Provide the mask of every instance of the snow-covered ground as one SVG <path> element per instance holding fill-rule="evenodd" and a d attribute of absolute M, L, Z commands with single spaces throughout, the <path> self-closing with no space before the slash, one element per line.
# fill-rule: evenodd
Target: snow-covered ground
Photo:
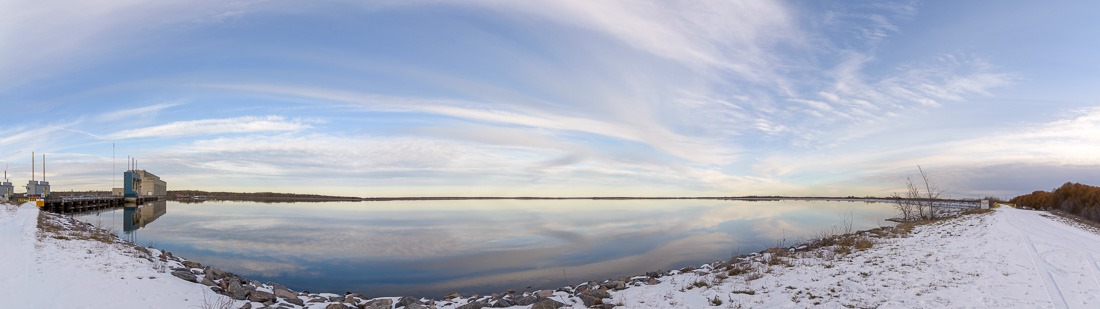
<path fill-rule="evenodd" d="M 721 307 L 804 307 L 815 305 L 830 307 L 880 307 L 911 308 L 966 307 L 999 308 L 1013 307 L 1100 308 L 1100 265 L 1095 257 L 1100 255 L 1100 235 L 1072 225 L 1047 213 L 1002 207 L 989 214 L 971 215 L 914 228 L 910 236 L 873 238 L 873 248 L 839 255 L 828 247 L 792 255 L 801 257 L 784 258 L 794 266 L 753 264 L 766 274 L 749 281 L 742 275 L 719 280 L 714 272 L 691 273 L 662 278 L 659 284 L 642 286 L 611 293 L 613 303 L 633 307 L 685 307 L 700 308 L 721 302 Z M 709 287 L 693 287 L 697 282 L 711 283 Z M 765 260 L 770 257 L 760 256 L 754 260 Z"/>
<path fill-rule="evenodd" d="M 50 237 L 39 238 L 37 226 L 38 209 L 30 203 L 20 206 L 4 205 L 0 211 L 0 290 L 5 291 L 0 298 L 0 307 L 7 308 L 203 308 L 204 301 L 210 302 L 218 296 L 205 287 L 181 280 L 166 273 L 159 272 L 153 262 L 135 257 L 132 246 L 93 240 L 61 239 Z"/>
<path fill-rule="evenodd" d="M 548 298 L 574 308 L 584 308 L 584 301 L 636 308 L 688 308 L 839 307 L 1021 307 L 1100 308 L 1100 240 L 1100 236 L 1044 212 L 1020 210 L 1002 207 L 991 213 L 970 215 L 913 228 L 911 234 L 881 231 L 851 238 L 869 240 L 867 249 L 835 244 L 793 251 L 775 250 L 729 263 L 718 263 L 662 276 L 629 278 L 624 282 L 604 282 L 560 290 L 523 295 L 461 297 L 449 300 L 422 300 L 428 307 L 455 308 L 473 303 L 507 305 L 521 298 L 544 300 Z M 213 308 L 222 297 L 206 286 L 174 277 L 156 259 L 130 245 L 75 237 L 55 237 L 69 233 L 40 233 L 36 227 L 38 210 L 29 204 L 21 207 L 5 206 L 0 213 L 0 288 L 5 292 L 0 298 L 2 308 Z M 325 308 L 339 301 L 309 302 L 317 296 L 301 295 L 308 308 Z M 232 304 L 258 306 L 263 304 L 238 301 Z M 398 298 L 390 298 L 387 307 L 398 304 Z M 339 295 L 321 294 L 322 298 L 343 298 Z M 577 292 L 595 286 L 607 286 L 586 292 Z M 363 306 L 366 300 L 352 300 Z"/>

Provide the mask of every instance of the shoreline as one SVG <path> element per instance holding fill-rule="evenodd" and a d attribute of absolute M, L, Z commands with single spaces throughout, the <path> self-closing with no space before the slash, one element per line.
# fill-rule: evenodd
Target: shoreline
<path fill-rule="evenodd" d="M 598 281 L 591 281 L 560 287 L 554 290 L 543 290 L 521 293 L 510 290 L 484 295 L 473 294 L 465 297 L 457 293 L 451 293 L 441 299 L 430 297 L 393 296 L 370 298 L 358 293 L 312 293 L 308 291 L 295 291 L 275 283 L 262 284 L 258 281 L 203 265 L 155 248 L 145 247 L 117 238 L 117 235 L 72 218 L 41 211 L 42 216 L 52 216 L 59 220 L 68 220 L 67 225 L 78 226 L 83 225 L 117 241 L 147 252 L 150 256 L 170 265 L 165 271 L 180 279 L 208 287 L 211 291 L 230 298 L 237 302 L 247 302 L 250 307 L 281 304 L 305 306 L 312 304 L 333 304 L 337 302 L 355 307 L 372 308 L 391 308 L 386 304 L 406 306 L 414 304 L 438 308 L 474 308 L 498 306 L 526 306 L 544 303 L 543 307 L 550 308 L 578 305 L 589 307 L 603 304 L 612 292 L 621 291 L 633 287 L 659 284 L 662 278 L 688 273 L 696 273 L 702 269 L 714 270 L 727 269 L 738 263 L 763 258 L 765 263 L 774 264 L 773 257 L 780 251 L 793 253 L 820 248 L 822 239 L 815 239 L 805 243 L 783 248 L 772 248 L 700 265 L 686 267 L 676 270 L 658 270 L 639 275 L 625 276 Z M 893 227 L 881 227 L 840 235 L 826 235 L 831 239 L 842 239 L 894 229 Z"/>
<path fill-rule="evenodd" d="M 1052 296 L 1027 292 L 1035 283 L 1056 279 L 1064 291 L 1090 288 L 1063 277 L 1076 272 L 1058 273 L 1043 264 L 1028 264 L 1029 255 L 1027 246 L 1019 246 L 1019 241 L 1043 240 L 1049 242 L 1037 248 L 1064 247 L 1067 240 L 1016 230 L 1038 224 L 1042 230 L 1058 230 L 1064 233 L 1077 233 L 1086 238 L 1069 250 L 1100 246 L 1100 235 L 1067 224 L 1048 213 L 1012 209 L 967 211 L 957 216 L 918 223 L 913 222 L 838 235 L 827 235 L 796 246 L 772 248 L 698 266 L 568 285 L 557 289 L 520 293 L 509 291 L 487 295 L 461 295 L 453 293 L 440 298 L 424 298 L 392 296 L 370 298 L 364 295 L 293 291 L 277 284 L 260 282 L 218 270 L 154 248 L 150 249 L 118 239 L 114 234 L 79 221 L 54 214 L 37 213 L 67 228 L 59 231 L 42 231 L 37 245 L 61 246 L 70 251 L 88 247 L 82 243 L 100 243 L 105 236 L 112 243 L 124 243 L 117 251 L 129 252 L 128 259 L 139 262 L 146 272 L 156 273 L 159 281 L 168 280 L 203 290 L 203 301 L 223 305 L 202 308 L 456 308 L 467 309 L 497 307 L 530 308 L 656 308 L 679 307 L 695 308 L 788 307 L 822 306 L 831 307 L 909 307 L 962 306 L 966 307 L 1051 306 L 1083 294 L 1066 294 L 1060 291 L 1048 291 Z M 87 239 L 58 239 L 52 235 L 80 234 L 82 230 L 89 230 Z M 167 302 L 162 307 L 184 308 L 183 303 Z M 1058 258 L 1072 258 L 1078 255 L 1070 254 Z M 216 296 L 207 300 L 206 292 Z"/>

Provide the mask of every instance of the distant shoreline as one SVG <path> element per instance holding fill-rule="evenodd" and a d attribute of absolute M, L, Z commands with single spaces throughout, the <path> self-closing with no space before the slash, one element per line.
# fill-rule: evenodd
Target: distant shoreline
<path fill-rule="evenodd" d="M 418 197 L 414 196 L 398 197 L 365 197 L 335 196 L 311 194 L 282 193 L 264 192 L 216 192 L 192 190 L 169 190 L 167 199 L 185 203 L 199 203 L 207 201 L 246 201 L 272 203 L 312 202 L 371 202 L 394 201 L 441 201 L 464 200 L 728 200 L 751 201 L 804 200 L 866 201 L 879 202 L 891 202 L 895 199 L 883 197 L 858 197 L 852 196 L 838 197 L 784 196 L 704 196 L 700 197 L 680 196 L 611 196 L 565 197 L 513 196 L 426 196 Z M 71 196 L 84 195 L 110 195 L 105 191 L 74 191 L 72 192 L 54 192 L 53 195 Z M 979 199 L 936 199 L 940 202 L 977 202 Z"/>

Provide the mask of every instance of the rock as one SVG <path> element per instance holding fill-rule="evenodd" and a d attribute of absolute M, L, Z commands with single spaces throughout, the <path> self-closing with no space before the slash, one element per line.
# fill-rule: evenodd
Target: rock
<path fill-rule="evenodd" d="M 362 300 L 368 298 L 362 294 L 358 293 L 353 293 L 345 295 L 344 303 L 348 303 L 357 304 Z"/>
<path fill-rule="evenodd" d="M 365 302 L 365 308 L 376 309 L 382 308 L 387 309 L 393 308 L 393 301 L 388 298 L 383 298 L 379 299 L 376 299 Z"/>
<path fill-rule="evenodd" d="M 504 298 L 497 301 L 493 303 L 492 307 L 497 308 L 505 308 L 515 306 L 516 304 L 515 302 L 508 298 Z"/>
<path fill-rule="evenodd" d="M 192 282 L 198 282 L 197 280 L 197 276 L 188 271 L 184 271 L 180 270 L 181 271 L 173 271 L 172 274 L 173 275 L 181 279 L 186 280 Z"/>
<path fill-rule="evenodd" d="M 462 298 L 462 296 L 460 293 L 456 292 L 451 292 L 453 293 L 448 294 L 442 298 L 445 300 L 449 300 L 457 298 Z"/>
<path fill-rule="evenodd" d="M 591 296 L 586 294 L 577 295 L 579 299 L 580 298 L 585 306 L 585 307 L 589 307 L 601 302 L 602 302 L 602 300 Z"/>
<path fill-rule="evenodd" d="M 455 309 L 480 309 L 488 306 L 487 305 L 487 304 L 483 302 L 478 301 L 476 302 L 472 302 L 458 307 Z"/>
<path fill-rule="evenodd" d="M 532 296 L 523 296 L 516 298 L 514 302 L 515 304 L 516 305 L 523 306 L 527 306 L 532 305 L 538 302 L 539 298 L 540 297 Z"/>
<path fill-rule="evenodd" d="M 217 284 L 211 280 L 210 276 L 204 276 L 203 280 L 202 280 L 201 284 L 213 287 L 217 287 Z"/>
<path fill-rule="evenodd" d="M 183 261 L 181 262 L 184 267 L 191 268 L 201 268 L 202 266 L 201 264 L 196 262 L 190 261 Z"/>
<path fill-rule="evenodd" d="M 397 301 L 396 306 L 398 308 L 403 307 L 407 307 L 411 304 L 422 304 L 422 302 L 418 299 L 412 297 L 406 296 L 402 297 Z"/>
<path fill-rule="evenodd" d="M 326 306 L 325 309 L 348 309 L 349 307 L 341 303 L 333 303 Z"/>
<path fill-rule="evenodd" d="M 553 300 L 547 299 L 545 299 L 535 304 L 530 308 L 533 309 L 555 309 L 564 306 L 564 304 L 560 302 Z"/>
<path fill-rule="evenodd" d="M 297 294 L 293 292 L 292 292 L 288 289 L 280 287 L 277 287 L 273 289 L 273 293 L 276 297 L 287 298 L 296 298 Z"/>
<path fill-rule="evenodd" d="M 285 288 L 279 287 L 274 290 L 274 296 L 285 299 L 288 302 L 300 306 L 304 306 L 304 302 L 299 298 L 297 293 L 292 292 Z"/>
<path fill-rule="evenodd" d="M 214 268 L 206 268 L 204 272 L 205 276 L 210 277 L 215 280 L 225 278 L 226 274 L 222 271 L 218 269 Z"/>
<path fill-rule="evenodd" d="M 421 304 L 417 304 L 413 303 L 415 304 L 410 304 L 404 308 L 408 309 L 427 309 L 428 307 Z"/>
<path fill-rule="evenodd" d="M 611 296 L 608 291 L 602 290 L 588 290 L 581 294 L 586 295 L 599 299 L 611 298 Z"/>
<path fill-rule="evenodd" d="M 648 285 L 655 285 L 659 283 L 659 282 L 657 279 L 653 278 L 649 278 L 645 283 Z"/>
<path fill-rule="evenodd" d="M 612 281 L 610 282 L 609 282 L 604 285 L 603 286 L 608 289 L 619 290 L 625 289 L 625 283 L 622 281 Z"/>
<path fill-rule="evenodd" d="M 250 290 L 245 288 L 241 284 L 238 280 L 232 280 L 227 284 L 226 295 L 234 299 L 241 300 L 245 300 L 247 297 Z"/>
<path fill-rule="evenodd" d="M 535 295 L 538 297 L 543 298 L 548 298 L 554 295 L 554 291 L 548 290 L 541 290 L 536 292 L 535 291 Z"/>
<path fill-rule="evenodd" d="M 248 302 L 246 303 L 239 308 L 241 309 L 251 309 L 252 307 L 251 302 Z"/>
<path fill-rule="evenodd" d="M 253 290 L 248 295 L 248 300 L 251 301 L 264 303 L 269 302 L 274 300 L 274 294 L 263 291 L 257 290 Z"/>

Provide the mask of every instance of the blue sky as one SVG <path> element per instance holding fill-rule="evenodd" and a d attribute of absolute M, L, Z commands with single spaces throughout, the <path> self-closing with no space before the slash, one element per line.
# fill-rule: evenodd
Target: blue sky
<path fill-rule="evenodd" d="M 971 1 L 901 2 L 635 1 L 310 1 L 1 1 L 0 26 L 0 102 L 5 118 L 0 124 L 0 157 L 13 181 L 22 185 L 30 176 L 30 152 L 47 153 L 47 177 L 56 191 L 110 188 L 128 156 L 136 156 L 138 167 L 160 175 L 172 189 L 297 192 L 362 196 L 461 195 L 617 196 L 622 195 L 885 195 L 902 190 L 904 178 L 922 165 L 956 198 L 990 194 L 1009 197 L 1069 181 L 1100 184 L 1100 61 L 1100 2 Z"/>

